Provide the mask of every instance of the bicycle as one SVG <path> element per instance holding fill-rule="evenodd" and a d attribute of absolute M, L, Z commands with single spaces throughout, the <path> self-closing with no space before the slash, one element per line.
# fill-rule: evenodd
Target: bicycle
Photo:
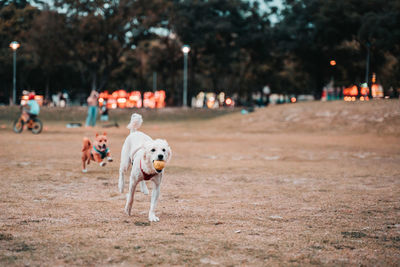
<path fill-rule="evenodd" d="M 21 133 L 24 128 L 25 123 L 26 125 L 28 130 L 31 130 L 33 134 L 38 134 L 42 132 L 43 126 L 42 122 L 37 118 L 35 117 L 30 117 L 30 116 L 27 112 L 23 110 L 21 113 L 20 117 L 14 121 L 13 126 L 13 131 L 16 133 Z"/>

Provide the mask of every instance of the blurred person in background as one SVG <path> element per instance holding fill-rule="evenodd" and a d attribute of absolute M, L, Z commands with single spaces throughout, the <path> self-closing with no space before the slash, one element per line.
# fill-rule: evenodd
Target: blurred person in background
<path fill-rule="evenodd" d="M 30 119 L 34 119 L 38 116 L 40 111 L 40 107 L 36 100 L 35 99 L 35 94 L 31 92 L 28 96 L 28 103 L 24 106 L 29 108 L 27 109 L 26 110 L 27 114 L 28 114 Z"/>
<path fill-rule="evenodd" d="M 100 109 L 101 115 L 100 120 L 106 122 L 108 121 L 108 113 L 107 102 L 105 99 L 102 106 Z"/>
<path fill-rule="evenodd" d="M 97 111 L 97 106 L 99 94 L 98 93 L 96 90 L 92 90 L 90 95 L 87 99 L 88 107 L 88 115 L 86 121 L 86 127 L 94 127 L 96 123 Z"/>
<path fill-rule="evenodd" d="M 28 121 L 36 119 L 40 112 L 40 107 L 36 100 L 35 99 L 35 95 L 32 91 L 28 96 L 28 102 L 24 105 L 23 106 L 23 115 L 25 120 Z M 28 122 L 28 129 L 32 129 L 30 124 Z"/>

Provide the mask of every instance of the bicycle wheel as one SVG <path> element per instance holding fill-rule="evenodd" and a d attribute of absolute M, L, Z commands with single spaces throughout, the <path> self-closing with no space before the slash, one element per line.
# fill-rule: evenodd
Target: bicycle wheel
<path fill-rule="evenodd" d="M 15 120 L 13 124 L 13 131 L 16 133 L 21 133 L 23 130 L 24 125 L 24 121 L 21 119 L 19 118 Z"/>
<path fill-rule="evenodd" d="M 42 123 L 39 119 L 35 118 L 34 120 L 33 118 L 32 128 L 31 130 L 33 134 L 37 134 L 41 133 L 43 127 Z"/>

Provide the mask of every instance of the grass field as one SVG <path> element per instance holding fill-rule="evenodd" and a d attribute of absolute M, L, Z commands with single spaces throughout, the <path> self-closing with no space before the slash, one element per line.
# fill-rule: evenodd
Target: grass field
<path fill-rule="evenodd" d="M 173 150 L 172 160 L 166 168 L 159 203 L 156 212 L 161 222 L 151 224 L 146 220 L 151 198 L 137 192 L 131 217 L 123 212 L 125 197 L 117 191 L 120 151 L 128 131 L 125 127 L 132 111 L 113 111 L 111 117 L 120 123 L 120 128 L 107 128 L 111 151 L 115 161 L 102 168 L 92 163 L 87 174 L 81 172 L 80 152 L 84 135 L 93 138 L 96 131 L 105 131 L 101 126 L 94 129 L 64 127 L 67 122 L 84 122 L 86 109 L 44 110 L 41 116 L 46 128 L 39 136 L 25 131 L 18 135 L 11 131 L 12 117 L 17 116 L 18 110 L 0 109 L 0 266 L 21 266 L 28 265 L 55 266 L 59 265 L 108 266 L 190 265 L 255 266 L 288 265 L 293 266 L 316 265 L 335 266 L 339 265 L 398 266 L 400 258 L 400 103 L 396 101 L 372 101 L 368 103 L 322 102 L 302 103 L 268 107 L 246 115 L 231 111 L 216 111 L 170 109 L 157 111 L 137 111 L 143 114 L 145 120 L 141 130 L 154 138 L 165 138 Z"/>

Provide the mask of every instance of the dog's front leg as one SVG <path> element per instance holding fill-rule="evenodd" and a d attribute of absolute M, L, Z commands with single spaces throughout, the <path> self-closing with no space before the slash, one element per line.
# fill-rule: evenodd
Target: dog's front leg
<path fill-rule="evenodd" d="M 106 163 L 99 154 L 95 153 L 94 152 L 93 159 L 94 157 L 94 161 L 98 162 L 101 167 L 105 166 L 106 164 Z"/>
<path fill-rule="evenodd" d="M 112 162 L 113 160 L 111 156 L 111 154 L 109 151 L 106 156 L 107 156 L 107 160 L 108 162 Z"/>
<path fill-rule="evenodd" d="M 140 189 L 143 194 L 148 195 L 149 193 L 147 186 L 145 181 L 144 180 L 140 182 Z"/>
<path fill-rule="evenodd" d="M 157 178 L 153 180 L 154 184 L 154 186 L 152 190 L 151 203 L 150 209 L 149 212 L 149 221 L 154 222 L 158 222 L 159 220 L 159 219 L 155 214 L 155 208 L 156 208 L 160 192 L 161 179 L 159 178 Z"/>
<path fill-rule="evenodd" d="M 135 190 L 138 182 L 138 179 L 133 175 L 133 171 L 132 171 L 130 179 L 129 192 L 127 195 L 126 205 L 125 206 L 125 210 L 126 214 L 130 216 L 131 215 L 131 211 L 134 199 Z"/>

